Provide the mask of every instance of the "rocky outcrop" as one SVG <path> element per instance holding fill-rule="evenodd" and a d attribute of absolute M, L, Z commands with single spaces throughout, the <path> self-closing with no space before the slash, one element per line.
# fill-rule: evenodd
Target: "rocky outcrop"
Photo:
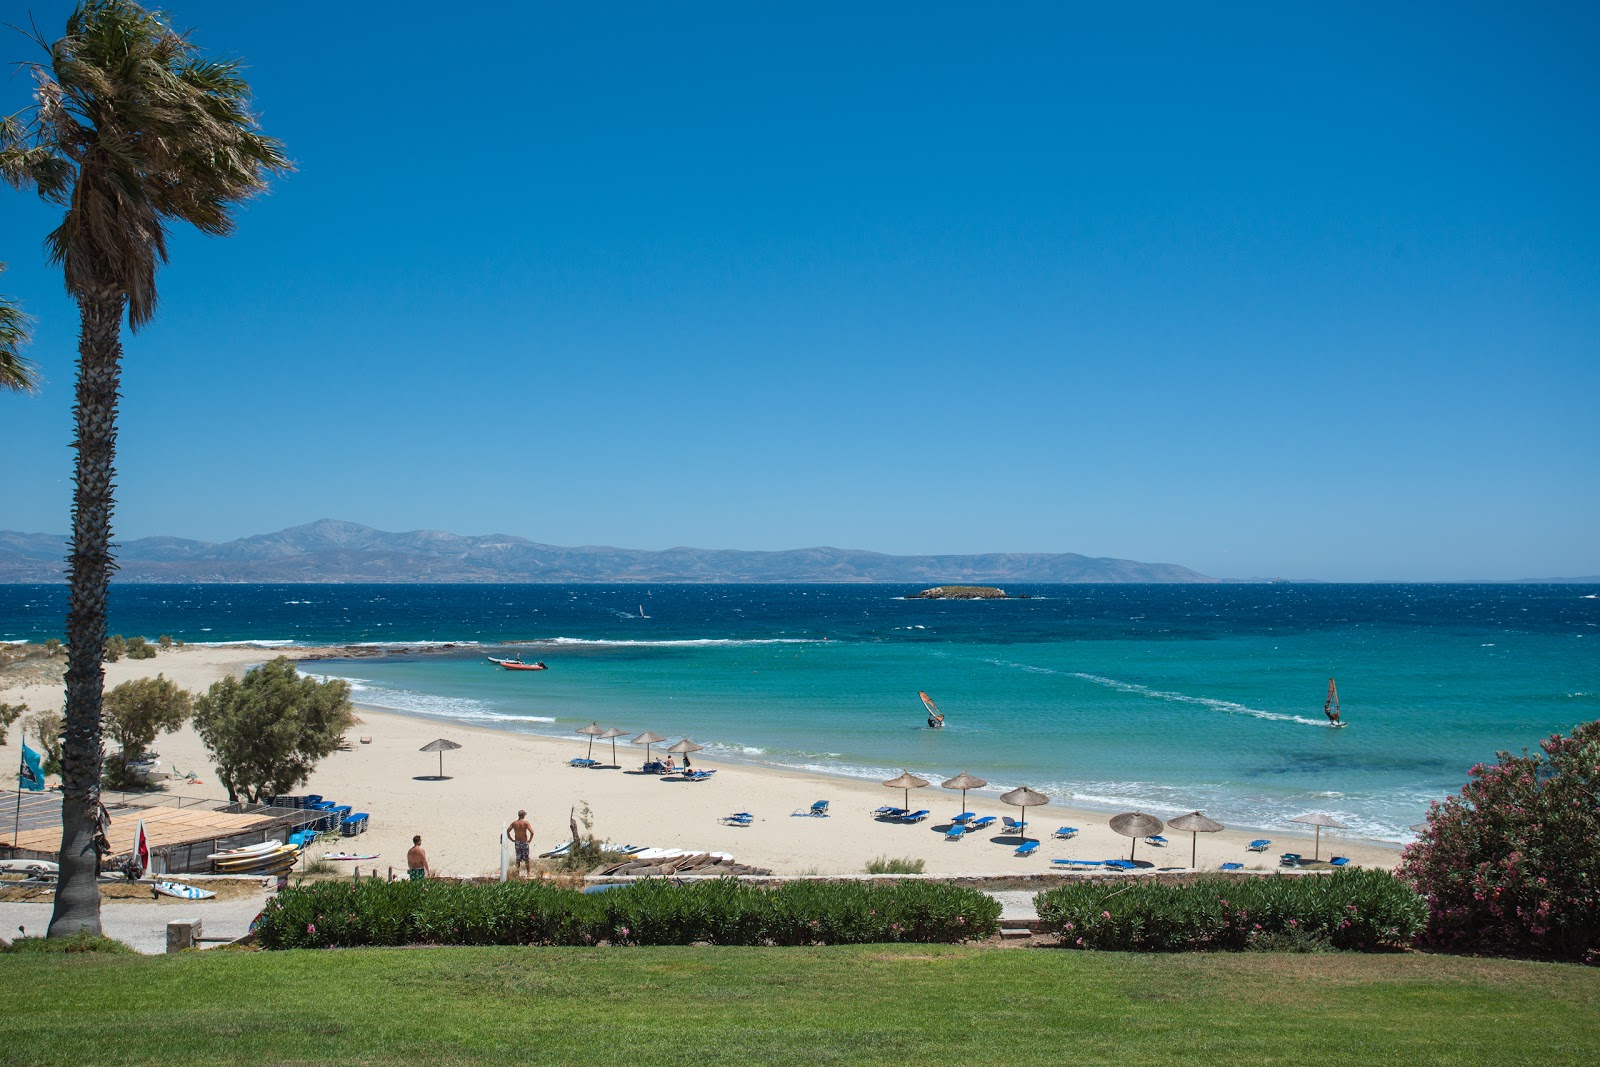
<path fill-rule="evenodd" d="M 946 599 L 963 600 L 986 599 L 1009 599 L 1004 589 L 988 586 L 952 585 L 929 588 L 917 594 L 913 598 L 928 599 Z"/>

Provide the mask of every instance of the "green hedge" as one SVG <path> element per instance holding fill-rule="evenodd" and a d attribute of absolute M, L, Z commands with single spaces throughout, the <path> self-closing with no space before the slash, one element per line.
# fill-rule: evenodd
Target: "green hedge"
<path fill-rule="evenodd" d="M 527 944 L 582 946 L 605 942 L 629 945 L 679 945 L 701 942 L 723 945 L 790 945 L 916 942 L 953 943 L 988 937 L 997 929 L 1001 905 L 983 892 L 939 883 L 792 882 L 769 888 L 723 879 L 685 884 L 652 879 L 594 895 L 527 882 L 478 884 L 443 882 L 328 882 L 286 889 L 267 905 L 257 926 L 261 945 L 270 949 L 435 943 L 457 945 Z"/>
<path fill-rule="evenodd" d="M 1081 882 L 1037 894 L 1036 903 L 1041 920 L 1070 947 L 1137 951 L 1236 950 L 1258 947 L 1336 948 L 1368 951 L 1405 946 L 1420 932 L 1426 916 L 1425 901 L 1410 888 L 1385 870 L 1352 870 L 1325 876 L 1282 876 L 1242 879 L 1209 878 L 1181 885 L 1165 885 L 1152 881 L 1118 882 Z"/>

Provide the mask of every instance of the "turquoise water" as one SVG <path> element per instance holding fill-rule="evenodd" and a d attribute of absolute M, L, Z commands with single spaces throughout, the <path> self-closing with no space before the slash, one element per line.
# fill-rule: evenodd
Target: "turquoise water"
<path fill-rule="evenodd" d="M 906 589 L 886 587 L 152 586 L 117 589 L 112 630 L 179 636 L 194 641 L 330 642 L 475 641 L 445 654 L 319 663 L 306 669 L 353 680 L 358 702 L 413 714 L 566 736 L 590 720 L 697 740 L 713 755 L 881 780 L 905 768 L 936 781 L 965 769 L 1003 788 L 1025 783 L 1077 806 L 1176 812 L 1199 808 L 1230 825 L 1277 829 L 1308 809 L 1334 812 L 1368 838 L 1403 841 L 1430 801 L 1458 789 L 1472 764 L 1600 716 L 1600 602 L 1591 586 L 1026 586 L 1036 599 L 963 603 L 903 600 Z M 0 639 L 60 633 L 58 587 L 0 586 Z M 504 646 L 547 661 L 550 671 L 514 674 L 487 665 L 483 654 Z M 1338 678 L 1348 729 L 1328 729 L 1320 708 L 1329 675 Z M 948 716 L 944 731 L 927 730 L 917 691 L 928 690 Z"/>

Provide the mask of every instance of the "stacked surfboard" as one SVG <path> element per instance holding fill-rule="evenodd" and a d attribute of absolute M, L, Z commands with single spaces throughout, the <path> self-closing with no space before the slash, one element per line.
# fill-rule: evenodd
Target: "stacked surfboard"
<path fill-rule="evenodd" d="M 275 839 L 247 847 L 209 854 L 216 873 L 261 875 L 281 874 L 292 868 L 299 858 L 301 850 L 299 846 L 290 845 Z"/>

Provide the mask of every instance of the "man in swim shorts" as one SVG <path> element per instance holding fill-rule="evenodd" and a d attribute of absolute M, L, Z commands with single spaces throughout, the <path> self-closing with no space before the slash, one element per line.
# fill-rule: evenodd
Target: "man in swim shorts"
<path fill-rule="evenodd" d="M 514 845 L 515 851 L 515 864 L 521 866 L 525 874 L 531 875 L 530 845 L 534 832 L 526 817 L 526 810 L 519 810 L 516 819 L 507 826 L 507 833 Z"/>
<path fill-rule="evenodd" d="M 431 876 L 431 872 L 426 854 L 421 845 L 421 835 L 414 835 L 413 844 L 407 853 L 408 876 L 412 880 L 424 880 Z"/>

